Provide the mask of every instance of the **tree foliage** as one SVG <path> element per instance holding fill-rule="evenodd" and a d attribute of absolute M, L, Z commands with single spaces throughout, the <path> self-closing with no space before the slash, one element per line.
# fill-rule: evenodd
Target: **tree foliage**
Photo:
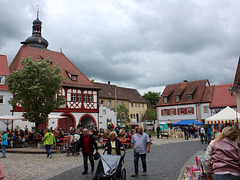
<path fill-rule="evenodd" d="M 117 119 L 120 120 L 125 119 L 126 122 L 130 122 L 129 114 L 129 110 L 126 108 L 125 104 L 120 104 L 122 105 L 118 105 L 117 108 L 115 107 L 112 109 L 116 112 L 117 109 Z"/>
<path fill-rule="evenodd" d="M 160 92 L 153 92 L 149 91 L 148 93 L 144 93 L 144 95 L 142 97 L 149 100 L 154 109 L 156 109 L 156 105 L 158 102 L 160 98 Z"/>
<path fill-rule="evenodd" d="M 145 111 L 144 119 L 147 120 L 152 121 L 157 119 L 157 116 L 156 109 L 150 110 L 152 109 L 147 109 L 146 113 Z"/>
<path fill-rule="evenodd" d="M 23 67 L 17 71 L 15 71 L 8 75 L 7 82 L 8 87 L 10 92 L 14 95 L 8 102 L 13 106 L 20 102 L 21 107 L 25 109 L 24 118 L 31 122 L 35 122 L 38 128 L 38 124 L 45 123 L 48 116 L 52 111 L 58 109 L 60 105 L 64 104 L 66 101 L 65 97 L 61 95 L 56 96 L 62 88 L 61 83 L 65 82 L 61 75 L 61 69 L 56 65 L 51 67 L 51 62 L 47 57 L 47 59 L 32 61 L 31 57 L 27 57 L 29 58 L 23 59 L 21 63 Z"/>

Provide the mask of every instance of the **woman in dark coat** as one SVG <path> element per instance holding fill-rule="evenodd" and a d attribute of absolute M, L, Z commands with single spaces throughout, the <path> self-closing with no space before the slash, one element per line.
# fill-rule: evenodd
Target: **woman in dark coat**
<path fill-rule="evenodd" d="M 115 137 L 117 136 L 115 132 L 111 132 L 109 136 L 111 137 L 107 140 L 107 141 L 105 145 L 105 149 L 107 152 L 107 154 L 116 155 L 121 155 L 120 150 L 124 148 L 123 147 L 121 141 Z"/>

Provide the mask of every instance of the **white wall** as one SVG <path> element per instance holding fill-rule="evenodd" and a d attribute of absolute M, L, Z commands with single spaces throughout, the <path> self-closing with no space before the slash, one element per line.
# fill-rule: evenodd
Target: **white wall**
<path fill-rule="evenodd" d="M 209 107 L 209 103 L 203 103 L 205 104 L 200 104 L 200 108 L 198 108 L 197 108 L 196 104 L 182 105 L 177 106 L 173 106 L 157 107 L 157 119 L 159 120 L 159 124 L 162 121 L 166 121 L 171 120 L 169 121 L 177 122 L 181 120 L 189 120 L 193 119 L 198 120 L 197 113 L 199 113 L 199 109 L 200 109 L 201 119 L 206 119 L 206 118 L 211 116 L 211 112 L 209 108 L 208 107 L 208 113 L 204 113 L 203 108 L 204 106 L 208 106 Z M 194 113 L 189 115 L 188 114 L 182 115 L 178 115 L 177 109 L 180 108 L 187 108 L 190 107 L 194 108 Z M 176 109 L 176 115 L 172 115 L 162 116 L 161 114 L 161 110 L 164 109 Z"/>
<path fill-rule="evenodd" d="M 201 119 L 205 119 L 211 116 L 211 111 L 209 107 L 210 103 L 202 103 L 204 104 L 200 104 L 201 112 Z M 204 113 L 204 106 L 208 106 L 208 112 L 206 113 Z"/>
<path fill-rule="evenodd" d="M 195 104 L 191 104 L 189 105 L 185 105 L 173 106 L 157 107 L 158 115 L 157 119 L 160 121 L 175 120 L 184 120 L 182 119 L 187 120 L 196 119 L 196 106 Z M 178 115 L 177 109 L 180 108 L 187 108 L 190 107 L 194 108 L 194 113 L 190 115 Z M 164 109 L 176 109 L 176 115 L 172 115 L 162 116 L 161 114 L 161 110 Z"/>
<path fill-rule="evenodd" d="M 99 108 L 99 128 L 103 128 L 106 129 L 107 127 L 107 119 L 110 119 L 111 121 L 114 125 L 115 127 L 117 124 L 117 113 L 103 105 L 100 105 Z"/>
<path fill-rule="evenodd" d="M 13 129 L 15 129 L 17 125 L 18 127 L 19 125 L 20 129 L 24 129 L 27 124 L 29 130 L 31 130 L 33 126 L 34 127 L 35 127 L 35 123 L 32 123 L 28 121 L 16 120 L 15 120 L 13 124 Z M 98 113 L 71 113 L 75 118 L 76 122 L 76 126 L 78 125 L 79 121 L 83 115 L 88 114 L 89 114 L 94 117 L 97 123 L 98 123 Z M 58 119 L 49 119 L 48 126 L 48 128 L 52 127 L 53 129 L 57 128 L 58 124 Z M 59 116 L 64 113 L 62 112 L 52 112 L 51 115 L 55 115 Z M 21 117 L 22 117 L 23 112 L 14 112 L 14 115 Z M 11 129 L 11 125 L 10 124 L 9 129 Z"/>
<path fill-rule="evenodd" d="M 0 89 L 0 96 L 3 96 L 3 103 L 0 103 L 0 116 L 5 115 L 11 115 L 12 106 L 8 103 L 8 102 L 12 96 L 10 92 L 8 90 L 4 90 Z M 0 122 L 0 128 L 1 132 L 2 130 L 6 130 L 7 126 L 4 123 Z"/>

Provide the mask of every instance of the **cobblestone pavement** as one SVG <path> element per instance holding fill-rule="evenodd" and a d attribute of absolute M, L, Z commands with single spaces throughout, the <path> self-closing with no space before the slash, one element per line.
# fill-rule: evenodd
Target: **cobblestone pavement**
<path fill-rule="evenodd" d="M 2 166 L 5 174 L 6 175 L 5 180 L 12 180 L 16 179 L 20 180 L 27 179 L 69 179 L 90 179 L 94 174 L 82 176 L 83 167 L 82 156 L 74 156 L 66 157 L 66 154 L 53 154 L 53 158 L 51 159 L 46 158 L 46 154 L 36 154 L 14 153 L 7 153 L 7 158 L 1 159 L 0 160 Z M 184 164 L 192 155 L 206 146 L 202 145 L 199 141 L 199 139 L 191 139 L 185 143 L 186 141 L 182 139 L 158 139 L 154 138 L 153 145 L 151 149 L 151 153 L 147 157 L 148 166 L 149 172 L 148 176 L 144 179 L 159 179 L 160 175 L 162 179 L 167 179 L 174 174 L 174 177 L 178 177 L 181 169 Z M 127 170 L 127 178 L 133 173 L 133 154 L 132 150 L 128 150 L 127 153 L 124 166 Z M 140 175 L 137 179 L 143 179 Z M 176 143 L 178 142 L 185 142 L 183 143 Z"/>
<path fill-rule="evenodd" d="M 133 158 L 133 150 L 128 150 L 125 158 L 125 162 L 123 165 L 127 172 L 127 179 L 147 180 L 145 179 L 177 180 L 181 170 L 186 161 L 192 157 L 196 153 L 207 146 L 199 142 L 193 141 L 184 142 L 180 141 L 183 143 L 172 143 L 168 144 L 161 142 L 155 143 L 159 146 L 152 146 L 150 154 L 147 155 L 148 172 L 148 176 L 141 176 L 142 170 L 141 162 L 139 160 L 139 177 L 130 177 L 134 173 Z M 83 166 L 80 166 L 65 172 L 54 177 L 49 180 L 58 180 L 69 179 L 70 176 L 72 180 L 73 179 L 78 179 L 85 180 L 92 179 L 95 173 L 90 173 L 87 175 L 82 175 L 81 173 L 83 170 Z M 173 142 L 178 142 L 176 141 L 170 141 Z"/>

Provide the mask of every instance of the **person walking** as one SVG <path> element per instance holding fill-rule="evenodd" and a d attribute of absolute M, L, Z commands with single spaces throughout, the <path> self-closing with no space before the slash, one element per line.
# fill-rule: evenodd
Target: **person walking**
<path fill-rule="evenodd" d="M 214 141 L 211 142 L 208 146 L 205 155 L 205 171 L 207 174 L 207 179 L 210 180 L 214 179 L 215 180 L 239 180 L 240 178 L 240 166 L 239 159 L 240 161 L 239 153 L 239 149 L 237 145 L 233 142 L 237 139 L 237 130 L 231 127 L 225 127 L 222 132 L 223 133 L 218 133 Z M 212 174 L 212 170 L 213 172 L 215 174 Z M 212 164 L 212 169 L 211 166 L 211 162 Z"/>
<path fill-rule="evenodd" d="M 199 131 L 201 132 L 199 132 L 200 134 L 201 142 L 203 145 L 203 143 L 205 136 L 205 130 L 203 126 L 202 125 Z M 206 144 L 206 141 L 205 142 Z"/>
<path fill-rule="evenodd" d="M 211 138 L 212 131 L 210 126 L 207 126 L 207 140 L 210 144 Z"/>
<path fill-rule="evenodd" d="M 123 149 L 123 146 L 120 140 L 116 137 L 118 135 L 114 132 L 111 132 L 109 136 L 110 138 L 106 141 L 105 148 L 106 152 L 107 150 L 107 154 L 116 155 L 121 155 L 121 154 L 120 150 Z"/>
<path fill-rule="evenodd" d="M 157 138 L 159 139 L 160 132 L 160 128 L 159 126 L 156 128 L 157 132 Z"/>
<path fill-rule="evenodd" d="M 146 176 L 147 170 L 146 158 L 146 154 L 150 152 L 150 141 L 149 136 L 145 133 L 143 131 L 143 127 L 141 126 L 139 126 L 137 132 L 133 135 L 131 143 L 132 148 L 134 152 L 134 165 L 135 173 L 131 176 L 133 177 L 137 177 L 138 175 L 138 163 L 139 157 L 141 158 L 143 170 L 143 176 Z"/>
<path fill-rule="evenodd" d="M 0 158 L 6 158 L 6 148 L 8 145 L 8 136 L 6 131 L 3 131 L 2 135 L 1 133 L 1 143 L 2 157 Z"/>
<path fill-rule="evenodd" d="M 52 155 L 50 149 L 53 144 L 56 144 L 56 140 L 54 135 L 51 131 L 51 129 L 46 130 L 48 131 L 44 136 L 43 140 L 42 138 L 43 143 L 45 146 L 45 147 L 47 154 L 47 158 L 52 158 Z"/>
<path fill-rule="evenodd" d="M 183 128 L 185 139 L 185 140 L 189 140 L 189 134 L 188 130 L 189 132 L 188 126 L 186 126 Z"/>
<path fill-rule="evenodd" d="M 94 146 L 96 150 L 97 153 L 98 151 L 98 147 L 96 142 L 93 136 L 88 133 L 88 129 L 84 128 L 86 129 L 83 129 L 83 133 L 80 137 L 78 148 L 79 149 L 81 148 L 83 156 L 84 166 L 84 171 L 82 173 L 83 175 L 88 173 L 88 157 L 91 164 L 91 172 L 95 171 L 94 170 L 94 162 L 93 158 Z"/>

